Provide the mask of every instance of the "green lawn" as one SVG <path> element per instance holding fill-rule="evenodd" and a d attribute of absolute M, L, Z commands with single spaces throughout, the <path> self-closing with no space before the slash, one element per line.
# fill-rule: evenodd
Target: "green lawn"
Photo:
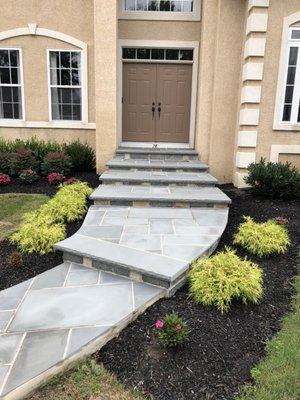
<path fill-rule="evenodd" d="M 10 193 L 0 195 L 0 241 L 4 239 L 8 235 L 17 230 L 22 219 L 22 215 L 27 212 L 35 210 L 41 205 L 48 201 L 49 199 L 47 196 L 38 194 L 18 194 Z"/>
<path fill-rule="evenodd" d="M 252 370 L 252 374 L 254 381 L 254 385 L 246 387 L 243 394 L 235 400 L 300 400 L 300 276 L 298 276 L 295 283 L 296 290 L 296 294 L 294 302 L 294 311 L 284 318 L 281 330 L 275 338 L 268 343 L 267 348 L 267 356 L 259 365 Z"/>

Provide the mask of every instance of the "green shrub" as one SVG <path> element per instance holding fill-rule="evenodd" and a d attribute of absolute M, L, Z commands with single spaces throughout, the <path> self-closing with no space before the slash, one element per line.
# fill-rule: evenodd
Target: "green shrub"
<path fill-rule="evenodd" d="M 10 161 L 11 161 L 10 166 L 10 171 L 12 175 L 18 175 L 23 171 L 29 169 L 31 169 L 35 171 L 38 169 L 38 163 L 34 156 L 32 155 L 31 151 L 24 148 L 20 148 L 16 150 L 16 152 L 12 154 Z"/>
<path fill-rule="evenodd" d="M 78 141 L 72 143 L 64 145 L 64 151 L 70 158 L 74 171 L 90 171 L 95 169 L 95 153 L 93 149 L 87 144 L 83 144 Z"/>
<path fill-rule="evenodd" d="M 271 219 L 263 223 L 255 223 L 251 217 L 244 217 L 245 221 L 239 227 L 237 232 L 234 237 L 234 243 L 242 247 L 251 253 L 260 257 L 269 255 L 275 253 L 285 253 L 290 243 L 288 232 L 286 227 Z"/>
<path fill-rule="evenodd" d="M 5 174 L 10 174 L 10 169 L 12 154 L 8 152 L 0 152 L 0 173 Z"/>
<path fill-rule="evenodd" d="M 22 171 L 19 177 L 21 181 L 25 183 L 26 184 L 30 184 L 38 180 L 38 175 L 35 171 L 31 169 L 27 169 L 27 170 Z"/>
<path fill-rule="evenodd" d="M 245 182 L 252 186 L 253 193 L 272 198 L 283 198 L 288 199 L 300 197 L 300 172 L 289 163 L 278 163 L 266 162 L 266 160 L 262 158 L 259 163 L 253 163 L 248 167 L 249 175 L 245 178 Z"/>
<path fill-rule="evenodd" d="M 57 172 L 65 176 L 69 174 L 72 168 L 72 164 L 70 159 L 67 155 L 62 152 L 50 152 L 45 157 L 41 167 L 42 171 L 45 175 L 49 175 L 50 173 Z"/>
<path fill-rule="evenodd" d="M 155 326 L 158 338 L 161 345 L 168 348 L 172 347 L 176 347 L 184 343 L 188 338 L 189 331 L 186 323 L 176 314 L 172 313 L 173 314 L 168 314 L 161 320 L 156 320 Z"/>
<path fill-rule="evenodd" d="M 215 306 L 223 313 L 229 311 L 231 303 L 233 299 L 240 299 L 245 303 L 250 302 L 257 303 L 262 296 L 263 291 L 262 282 L 262 271 L 260 267 L 249 260 L 239 258 L 233 249 L 226 248 L 224 252 L 217 253 L 214 257 L 198 259 L 193 265 L 189 273 L 189 280 L 190 284 L 189 291 L 193 300 L 200 304 L 211 306 Z"/>

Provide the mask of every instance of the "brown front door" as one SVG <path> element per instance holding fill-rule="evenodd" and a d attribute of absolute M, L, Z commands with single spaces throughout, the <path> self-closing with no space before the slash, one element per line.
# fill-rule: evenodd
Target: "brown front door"
<path fill-rule="evenodd" d="M 127 141 L 156 142 L 167 142 L 188 143 L 189 137 L 191 94 L 192 66 L 183 64 L 169 64 L 123 63 L 123 140 Z"/>

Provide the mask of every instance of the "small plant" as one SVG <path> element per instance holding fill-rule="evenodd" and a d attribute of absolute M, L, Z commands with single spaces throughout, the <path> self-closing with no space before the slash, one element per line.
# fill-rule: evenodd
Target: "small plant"
<path fill-rule="evenodd" d="M 10 173 L 11 159 L 12 155 L 10 153 L 6 152 L 0 152 L 0 173 L 4 174 L 8 174 Z"/>
<path fill-rule="evenodd" d="M 20 148 L 16 150 L 16 152 L 12 154 L 11 161 L 10 169 L 12 175 L 20 175 L 21 172 L 28 169 L 37 170 L 38 168 L 38 164 L 36 160 L 32 154 L 31 151 L 24 148 Z"/>
<path fill-rule="evenodd" d="M 289 221 L 287 218 L 280 216 L 276 217 L 274 219 L 278 224 L 283 225 L 288 225 Z"/>
<path fill-rule="evenodd" d="M 11 177 L 10 179 L 9 175 L 2 173 L 0 173 L 0 186 L 2 186 L 9 185 L 11 182 Z"/>
<path fill-rule="evenodd" d="M 71 177 L 69 178 L 62 183 L 65 185 L 70 185 L 75 183 L 79 181 L 78 179 L 74 177 Z"/>
<path fill-rule="evenodd" d="M 156 320 L 155 327 L 159 341 L 162 346 L 167 348 L 176 347 L 181 345 L 187 341 L 189 332 L 187 324 L 176 314 L 172 313 L 173 314 L 168 314 L 161 320 Z"/>
<path fill-rule="evenodd" d="M 64 145 L 64 151 L 70 158 L 74 171 L 90 171 L 95 169 L 95 153 L 93 149 L 87 144 L 83 144 L 78 141 L 72 143 Z"/>
<path fill-rule="evenodd" d="M 63 153 L 64 152 L 51 152 L 46 155 L 43 162 L 41 167 L 44 174 L 48 175 L 54 172 L 59 173 L 65 176 L 69 174 L 72 168 L 72 164 L 69 156 Z"/>
<path fill-rule="evenodd" d="M 251 186 L 254 193 L 267 197 L 274 198 L 283 198 L 288 199 L 300 197 L 300 172 L 289 163 L 278 163 L 266 162 L 266 160 L 262 158 L 259 163 L 253 163 L 248 167 L 249 175 L 245 178 L 245 182 Z"/>
<path fill-rule="evenodd" d="M 19 252 L 15 251 L 8 256 L 7 261 L 8 265 L 14 268 L 19 268 L 23 265 L 23 261 L 22 254 Z"/>
<path fill-rule="evenodd" d="M 30 168 L 29 169 L 22 171 L 19 177 L 22 182 L 28 184 L 34 183 L 38 179 L 38 175 L 35 171 Z"/>
<path fill-rule="evenodd" d="M 47 180 L 49 185 L 56 185 L 63 182 L 65 178 L 62 174 L 56 172 L 52 172 L 47 176 Z"/>
<path fill-rule="evenodd" d="M 248 216 L 249 217 L 244 217 L 245 221 L 239 227 L 237 232 L 234 237 L 234 243 L 242 247 L 251 253 L 260 257 L 274 254 L 285 253 L 290 243 L 289 236 L 286 227 L 271 219 L 263 223 L 255 223 L 252 218 Z"/>
<path fill-rule="evenodd" d="M 245 304 L 249 302 L 257 303 L 262 296 L 263 291 L 262 282 L 262 271 L 260 267 L 249 260 L 239 258 L 233 249 L 227 248 L 223 251 L 209 258 L 201 258 L 194 263 L 189 273 L 189 280 L 190 284 L 189 291 L 193 300 L 200 304 L 208 306 L 215 306 L 220 310 L 222 314 L 229 311 L 231 303 L 233 299 L 241 299 Z"/>

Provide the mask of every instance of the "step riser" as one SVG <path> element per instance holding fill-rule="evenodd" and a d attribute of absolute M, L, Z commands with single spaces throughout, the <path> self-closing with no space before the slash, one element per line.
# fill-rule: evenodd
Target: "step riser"
<path fill-rule="evenodd" d="M 139 168 L 133 167 L 129 167 L 125 165 L 121 166 L 115 166 L 109 165 L 109 170 L 121 170 L 132 171 L 136 172 L 139 171 L 160 172 L 194 172 L 198 173 L 203 172 L 209 172 L 208 168 L 178 168 L 180 169 L 174 168 L 168 168 L 150 167 L 152 168 L 144 167 L 137 167 Z"/>
<path fill-rule="evenodd" d="M 185 181 L 179 180 L 181 181 L 172 180 L 172 182 L 165 180 L 149 181 L 151 180 L 135 180 L 131 179 L 124 181 L 126 180 L 121 180 L 109 178 L 105 178 L 103 177 L 99 180 L 102 181 L 103 186 L 104 185 L 130 185 L 153 186 L 168 186 L 173 187 L 177 186 L 198 187 L 210 187 L 215 186 L 216 182 L 204 181 Z"/>
<path fill-rule="evenodd" d="M 145 207 L 158 207 L 181 208 L 191 208 L 195 207 L 216 208 L 228 208 L 228 203 L 204 202 L 197 202 L 187 201 L 183 202 L 173 201 L 150 201 L 138 200 L 134 201 L 122 200 L 123 199 L 117 200 L 100 200 L 94 199 L 94 204 L 100 206 L 122 206 Z"/>
<path fill-rule="evenodd" d="M 117 157 L 121 160 L 122 158 L 128 160 L 128 159 L 137 160 L 155 160 L 176 161 L 198 160 L 198 156 L 196 155 L 172 154 L 150 154 L 146 152 L 144 153 L 127 153 L 120 155 L 117 151 Z"/>

